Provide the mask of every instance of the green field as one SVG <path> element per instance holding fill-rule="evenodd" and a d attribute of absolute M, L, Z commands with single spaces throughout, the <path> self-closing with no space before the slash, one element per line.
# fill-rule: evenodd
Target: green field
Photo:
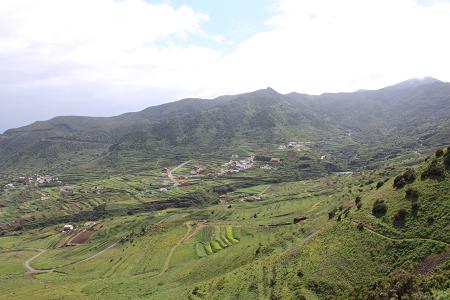
<path fill-rule="evenodd" d="M 415 167 L 416 179 L 400 188 L 393 187 L 394 177 L 406 170 L 404 166 L 344 174 L 332 174 L 301 180 L 262 182 L 255 174 L 260 170 L 249 170 L 237 175 L 222 177 L 205 176 L 188 178 L 190 185 L 159 190 L 165 179 L 158 168 L 139 175 L 114 176 L 95 180 L 81 179 L 73 184 L 73 194 L 61 195 L 57 187 L 37 187 L 25 185 L 1 195 L 3 202 L 9 205 L 0 209 L 2 219 L 29 218 L 30 222 L 11 230 L 4 230 L 0 239 L 0 299 L 193 299 L 359 299 L 375 284 L 379 284 L 400 270 L 415 275 L 419 265 L 430 257 L 436 257 L 423 279 L 431 287 L 422 294 L 448 297 L 448 257 L 450 239 L 448 227 L 450 185 L 448 169 L 439 177 L 421 178 L 421 174 L 430 168 L 433 158 Z M 102 225 L 84 245 L 64 246 L 72 233 L 61 233 L 63 223 L 70 223 L 80 230 L 88 220 L 94 220 Z M 388 207 L 383 216 L 373 216 L 373 203 L 381 198 Z M 29 275 L 22 264 L 37 253 L 44 252 L 29 263 L 37 273 Z M 396 215 L 404 207 L 407 216 L 398 223 Z M 412 199 L 405 196 L 408 189 L 413 189 L 419 193 Z M 187 177 L 190 170 L 187 166 L 176 170 Z M 294 218 L 299 216 L 307 218 L 294 225 Z M 41 194 L 50 195 L 49 199 L 39 200 Z M 420 205 L 412 212 L 412 202 Z M 446 280 L 435 280 L 433 276 L 440 276 Z M 101 187 L 101 193 L 94 192 L 96 187 Z M 361 200 L 359 205 L 354 201 L 358 196 Z"/>

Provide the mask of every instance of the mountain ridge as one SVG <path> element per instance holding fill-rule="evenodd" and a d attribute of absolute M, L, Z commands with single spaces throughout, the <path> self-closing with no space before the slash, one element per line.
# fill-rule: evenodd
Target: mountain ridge
<path fill-rule="evenodd" d="M 345 165 L 361 166 L 374 162 L 373 157 L 384 157 L 392 155 L 392 148 L 396 151 L 409 145 L 423 146 L 428 149 L 450 143 L 450 137 L 444 127 L 450 123 L 450 84 L 430 78 L 419 81 L 413 80 L 416 84 L 406 81 L 384 89 L 346 93 L 331 93 L 319 95 L 308 95 L 295 93 L 281 94 L 271 88 L 241 94 L 221 96 L 211 99 L 188 98 L 113 117 L 60 116 L 47 121 L 39 121 L 23 127 L 8 130 L 0 136 L 0 166 L 6 169 L 19 169 L 23 166 L 48 167 L 63 160 L 71 161 L 76 164 L 101 158 L 103 162 L 112 158 L 118 159 L 126 153 L 155 159 L 157 155 L 191 157 L 196 154 L 230 153 L 239 148 L 252 152 L 264 151 L 289 140 L 307 141 L 316 146 L 316 151 L 325 151 Z M 370 151 L 362 150 L 370 147 Z"/>

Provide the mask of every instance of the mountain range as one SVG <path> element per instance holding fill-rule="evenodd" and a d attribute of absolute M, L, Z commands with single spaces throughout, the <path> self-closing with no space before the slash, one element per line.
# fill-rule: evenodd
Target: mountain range
<path fill-rule="evenodd" d="M 450 136 L 447 129 L 450 125 L 450 84 L 433 78 L 408 80 L 379 90 L 361 90 L 350 93 L 328 93 L 320 95 L 311 95 L 292 93 L 283 95 L 270 88 L 232 96 L 223 96 L 210 100 L 192 98 L 148 108 L 142 111 L 113 117 L 82 117 L 74 116 L 58 117 L 19 128 L 8 130 L 0 136 L 0 167 L 4 172 L 18 170 L 47 170 L 60 171 L 83 166 L 88 168 L 107 165 L 114 169 L 125 169 L 163 158 L 180 160 L 202 155 L 223 157 L 235 153 L 257 153 L 266 151 L 275 145 L 291 141 L 309 142 L 312 148 L 328 154 L 329 159 L 343 168 L 355 168 L 370 165 L 409 149 L 416 151 L 422 149 L 427 150 L 445 145 L 450 142 Z"/>

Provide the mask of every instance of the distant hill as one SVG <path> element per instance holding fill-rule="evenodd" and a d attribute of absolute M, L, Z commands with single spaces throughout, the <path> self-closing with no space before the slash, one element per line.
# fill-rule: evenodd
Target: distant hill
<path fill-rule="evenodd" d="M 109 118 L 77 117 L 60 117 L 15 129 L 10 129 L 0 136 L 0 168 L 5 171 L 24 170 L 52 170 L 56 172 L 82 166 L 87 168 L 102 166 L 124 169 L 162 158 L 180 160 L 201 155 L 225 156 L 238 151 L 249 153 L 271 149 L 278 144 L 292 140 L 310 142 L 313 148 L 329 153 L 330 159 L 349 167 L 359 167 L 397 155 L 404 149 L 432 149 L 450 142 L 450 84 L 430 78 L 420 80 L 411 80 L 375 91 L 362 91 L 314 96 L 294 93 L 283 95 L 270 88 L 240 95 L 218 97 L 212 100 L 188 99 L 149 108 L 142 111 Z"/>

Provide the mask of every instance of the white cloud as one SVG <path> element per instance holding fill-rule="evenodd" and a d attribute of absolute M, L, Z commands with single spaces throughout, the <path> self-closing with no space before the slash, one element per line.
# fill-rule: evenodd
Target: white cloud
<path fill-rule="evenodd" d="M 229 67 L 228 74 L 233 73 L 232 69 L 239 69 L 232 84 L 249 89 L 269 85 L 284 92 L 295 90 L 303 92 L 318 93 L 332 91 L 352 90 L 360 88 L 376 88 L 412 77 L 429 75 L 450 81 L 450 60 L 447 55 L 450 51 L 450 41 L 446 38 L 450 24 L 450 3 L 436 2 L 432 5 L 422 6 L 411 0 L 316 0 L 312 1 L 298 0 L 280 0 L 278 7 L 278 13 L 266 23 L 272 29 L 256 35 L 240 45 L 237 51 L 224 59 Z"/>
<path fill-rule="evenodd" d="M 227 93 L 239 93 L 269 86 L 284 92 L 295 91 L 315 93 L 379 87 L 412 77 L 427 75 L 450 81 L 450 42 L 447 37 L 450 26 L 450 4 L 446 2 L 435 2 L 424 7 L 411 0 L 279 0 L 273 17 L 267 21 L 267 30 L 256 34 L 237 46 L 233 52 L 224 55 L 220 50 L 196 45 L 191 37 L 226 43 L 221 35 L 213 35 L 203 30 L 203 22 L 210 22 L 209 17 L 186 6 L 176 7 L 165 4 L 153 5 L 141 0 L 1 0 L 0 8 L 0 101 L 15 101 L 15 96 L 32 104 L 37 93 L 42 104 L 66 104 L 75 90 L 84 96 L 83 103 L 92 99 L 93 106 L 77 112 L 95 115 L 115 113 L 139 108 L 185 96 L 211 97 Z M 117 110 L 100 110 L 93 104 L 97 101 L 103 104 L 110 101 Z"/>

